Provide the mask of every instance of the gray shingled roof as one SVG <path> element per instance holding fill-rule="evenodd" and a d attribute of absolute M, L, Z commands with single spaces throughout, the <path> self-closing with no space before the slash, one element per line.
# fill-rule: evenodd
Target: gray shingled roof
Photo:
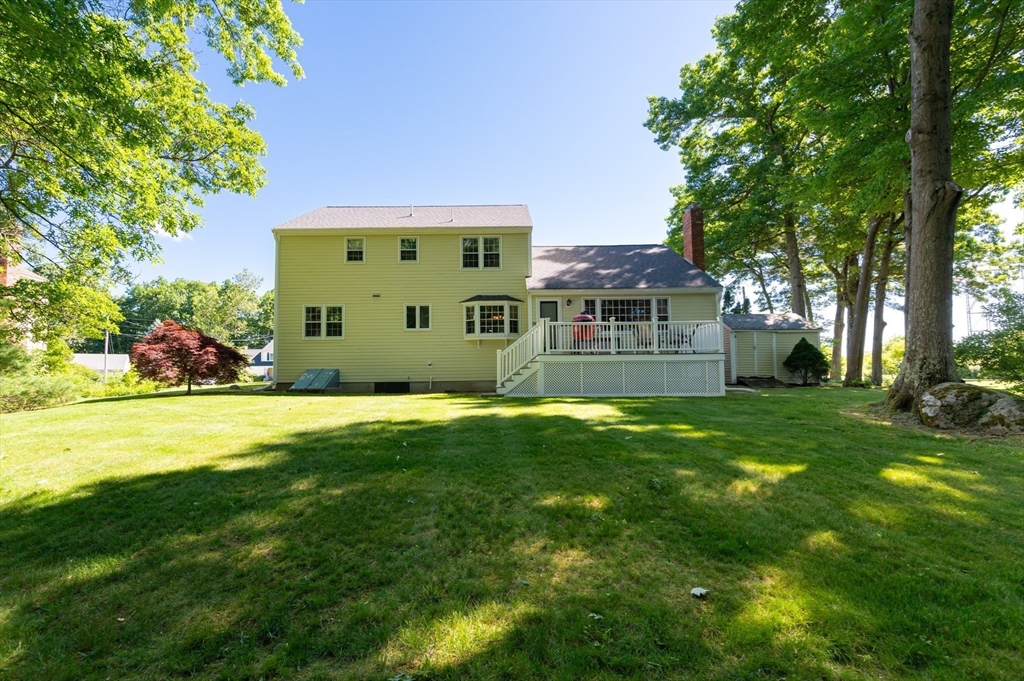
<path fill-rule="evenodd" d="M 720 287 L 718 282 L 673 250 L 663 245 L 613 245 L 609 246 L 539 246 L 532 249 L 532 276 L 526 279 L 528 290 L 563 289 L 650 289 Z"/>
<path fill-rule="evenodd" d="M 461 303 L 474 302 L 522 302 L 524 301 L 506 294 L 500 294 L 498 295 L 477 295 L 462 301 L 460 301 Z"/>
<path fill-rule="evenodd" d="M 322 207 L 277 226 L 274 230 L 305 229 L 338 229 L 464 227 L 532 227 L 532 222 L 527 205 L 417 206 L 334 206 Z"/>
<path fill-rule="evenodd" d="M 723 323 L 733 330 L 767 330 L 774 331 L 797 330 L 819 330 L 820 328 L 802 317 L 794 313 L 766 313 L 762 314 L 722 314 Z"/>

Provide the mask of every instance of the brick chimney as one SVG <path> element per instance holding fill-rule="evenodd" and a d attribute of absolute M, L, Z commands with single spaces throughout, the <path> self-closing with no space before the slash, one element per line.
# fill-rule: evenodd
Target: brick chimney
<path fill-rule="evenodd" d="M 701 270 L 705 270 L 704 241 L 704 226 L 702 209 L 699 203 L 693 202 L 686 207 L 683 218 L 683 255 Z"/>

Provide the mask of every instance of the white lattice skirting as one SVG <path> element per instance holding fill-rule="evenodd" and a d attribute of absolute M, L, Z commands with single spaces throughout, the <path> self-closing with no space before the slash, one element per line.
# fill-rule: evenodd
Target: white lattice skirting
<path fill-rule="evenodd" d="M 724 355 L 703 355 L 698 357 L 671 356 L 667 358 L 639 357 L 582 356 L 545 356 L 537 358 L 534 368 L 504 394 L 511 396 L 720 396 L 725 394 L 724 375 Z"/>

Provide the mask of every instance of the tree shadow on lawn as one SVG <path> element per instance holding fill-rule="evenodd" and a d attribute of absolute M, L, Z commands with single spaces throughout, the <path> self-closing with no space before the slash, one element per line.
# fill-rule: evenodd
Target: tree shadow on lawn
<path fill-rule="evenodd" d="M 10 679 L 153 678 L 390 678 L 399 672 L 426 678 L 838 678 L 892 676 L 1011 678 L 1020 654 L 1020 521 L 1012 508 L 1021 480 L 1005 447 L 970 448 L 913 433 L 895 440 L 891 427 L 836 419 L 823 426 L 804 416 L 789 420 L 807 439 L 741 422 L 759 408 L 744 402 L 718 421 L 695 401 L 615 400 L 591 419 L 543 413 L 544 401 L 521 402 L 507 415 L 486 414 L 489 402 L 468 401 L 466 413 L 446 421 L 361 422 L 330 430 L 300 432 L 221 460 L 225 465 L 103 481 L 46 504 L 30 497 L 8 505 L 0 515 L 0 646 L 0 669 Z M 707 602 L 689 597 L 694 585 L 713 590 Z"/>

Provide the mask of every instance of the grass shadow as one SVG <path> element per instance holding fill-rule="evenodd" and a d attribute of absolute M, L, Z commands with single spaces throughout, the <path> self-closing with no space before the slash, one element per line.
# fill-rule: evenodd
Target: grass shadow
<path fill-rule="evenodd" d="M 10 679 L 151 678 L 389 678 L 402 673 L 427 678 L 844 678 L 919 675 L 923 678 L 1010 678 L 1021 656 L 1021 519 L 1011 504 L 1021 493 L 1020 454 L 994 444 L 980 449 L 838 415 L 848 398 L 824 391 L 816 397 L 747 395 L 722 400 L 526 400 L 513 403 L 458 397 L 415 398 L 448 409 L 445 419 L 400 416 L 290 432 L 191 468 L 100 480 L 53 498 L 29 494 L 5 505 L 0 515 L 0 667 Z M 688 595 L 694 585 L 712 589 L 711 600 L 699 601 Z M 808 414 L 810 404 L 833 415 Z"/>

